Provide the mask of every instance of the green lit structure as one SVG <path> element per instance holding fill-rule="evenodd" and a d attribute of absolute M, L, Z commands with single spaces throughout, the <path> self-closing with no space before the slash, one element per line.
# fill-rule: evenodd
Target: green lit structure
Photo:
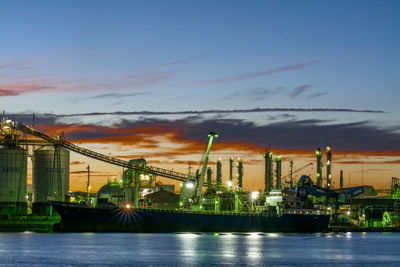
<path fill-rule="evenodd" d="M 332 155 L 332 151 L 331 146 L 328 145 L 326 149 L 327 157 L 327 188 L 330 188 L 332 184 L 330 183 L 332 182 L 331 178 L 331 171 Z"/>
<path fill-rule="evenodd" d="M 222 165 L 221 160 L 218 160 L 217 163 L 217 167 L 216 180 L 218 185 L 222 185 L 222 173 L 221 168 L 222 170 Z"/>
<path fill-rule="evenodd" d="M 282 157 L 280 155 L 276 155 L 275 159 L 276 165 L 276 189 L 278 190 L 282 189 L 281 180 L 281 169 Z"/>
<path fill-rule="evenodd" d="M 243 188 L 243 164 L 242 160 L 239 160 L 238 165 L 238 186 L 239 188 Z"/>
<path fill-rule="evenodd" d="M 232 182 L 233 182 L 233 167 L 234 161 L 233 157 L 230 157 L 229 162 L 229 181 Z"/>
<path fill-rule="evenodd" d="M 273 174 L 272 176 L 273 171 L 272 166 L 272 152 L 268 152 L 264 154 L 265 162 L 265 187 L 264 191 L 265 193 L 269 193 L 272 189 L 272 180 Z"/>
<path fill-rule="evenodd" d="M 212 171 L 210 167 L 208 167 L 207 170 L 207 186 L 211 186 L 212 178 Z"/>
<path fill-rule="evenodd" d="M 316 174 L 317 186 L 322 187 L 322 155 L 321 150 L 319 147 L 316 151 L 317 163 L 317 172 Z"/>

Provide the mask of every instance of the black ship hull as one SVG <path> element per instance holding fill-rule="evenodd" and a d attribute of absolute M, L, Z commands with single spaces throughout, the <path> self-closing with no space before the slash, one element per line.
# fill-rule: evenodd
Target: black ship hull
<path fill-rule="evenodd" d="M 55 225 L 53 231 L 66 232 L 179 232 L 321 232 L 327 229 L 330 217 L 329 215 L 303 214 L 284 214 L 280 216 L 269 214 L 259 214 L 259 215 L 247 213 L 240 214 L 234 213 L 229 214 L 165 210 L 141 209 L 126 209 L 117 207 L 101 208 L 96 208 L 84 207 L 68 203 L 53 202 L 52 205 L 61 216 L 61 222 Z"/>

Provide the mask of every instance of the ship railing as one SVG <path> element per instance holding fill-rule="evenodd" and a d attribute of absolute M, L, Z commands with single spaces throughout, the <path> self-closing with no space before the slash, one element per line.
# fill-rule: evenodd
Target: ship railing
<path fill-rule="evenodd" d="M 283 212 L 283 214 L 301 214 L 308 215 L 322 215 L 331 214 L 328 211 L 324 210 L 306 209 L 285 209 Z"/>
<path fill-rule="evenodd" d="M 253 211 L 247 212 L 241 211 L 237 212 L 233 211 L 220 211 L 204 210 L 200 211 L 188 210 L 172 209 L 164 208 L 147 208 L 143 209 L 140 210 L 145 211 L 147 211 L 145 210 L 158 212 L 179 213 L 188 213 L 197 214 L 218 215 L 232 215 L 238 216 L 236 215 L 249 216 L 268 216 L 272 217 L 276 216 L 276 215 L 268 213 L 256 212 L 251 212 Z"/>

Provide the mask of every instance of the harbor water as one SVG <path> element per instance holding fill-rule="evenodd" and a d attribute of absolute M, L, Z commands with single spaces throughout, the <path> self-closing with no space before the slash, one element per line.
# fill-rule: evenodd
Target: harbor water
<path fill-rule="evenodd" d="M 246 266 L 251 265 L 259 266 L 274 265 L 319 266 L 323 265 L 358 266 L 400 266 L 400 233 L 329 233 L 307 234 L 259 234 L 251 233 L 247 234 L 189 233 L 161 234 L 107 233 L 39 233 L 26 232 L 22 233 L 0 233 L 0 266 L 116 266 L 120 265 L 141 266 L 192 266 L 201 265 L 205 266 L 220 265 Z"/>

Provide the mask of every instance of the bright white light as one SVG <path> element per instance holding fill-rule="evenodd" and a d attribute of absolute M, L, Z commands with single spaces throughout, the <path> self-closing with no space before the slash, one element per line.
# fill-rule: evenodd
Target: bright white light
<path fill-rule="evenodd" d="M 262 237 L 259 233 L 255 232 L 253 232 L 249 234 L 248 237 L 248 238 L 253 239 L 260 239 Z"/>
<path fill-rule="evenodd" d="M 186 184 L 186 188 L 189 188 L 190 189 L 194 187 L 194 184 L 190 182 Z"/>
<path fill-rule="evenodd" d="M 268 236 L 272 238 L 280 237 L 279 236 L 279 234 L 275 233 L 269 233 Z"/>
<path fill-rule="evenodd" d="M 131 205 L 130 204 L 126 204 L 125 207 L 126 209 L 130 209 L 131 207 Z"/>
<path fill-rule="evenodd" d="M 198 235 L 191 233 L 182 233 L 184 234 L 180 234 L 179 236 L 185 238 L 183 239 L 188 239 L 197 238 L 198 236 Z"/>
<path fill-rule="evenodd" d="M 142 195 L 143 196 L 144 196 L 148 194 L 149 194 L 149 189 L 145 188 L 144 190 L 143 188 Z"/>
<path fill-rule="evenodd" d="M 346 214 L 349 216 L 351 214 L 350 210 L 349 212 L 348 210 Z"/>
<path fill-rule="evenodd" d="M 227 183 L 227 184 L 229 187 L 232 186 L 232 181 L 229 180 Z"/>
<path fill-rule="evenodd" d="M 253 193 L 252 191 L 251 197 L 252 199 L 256 199 L 258 196 L 259 192 L 255 191 Z"/>

